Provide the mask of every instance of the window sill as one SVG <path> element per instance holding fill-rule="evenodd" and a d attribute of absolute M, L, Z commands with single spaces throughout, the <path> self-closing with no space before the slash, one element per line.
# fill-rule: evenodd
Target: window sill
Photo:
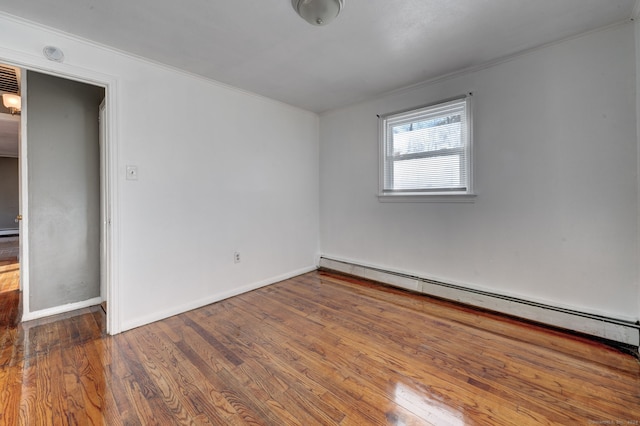
<path fill-rule="evenodd" d="M 467 193 L 463 194 L 449 193 L 432 193 L 428 194 L 422 193 L 405 193 L 401 194 L 378 194 L 378 198 L 380 202 L 428 202 L 451 203 L 474 203 L 477 195 Z"/>

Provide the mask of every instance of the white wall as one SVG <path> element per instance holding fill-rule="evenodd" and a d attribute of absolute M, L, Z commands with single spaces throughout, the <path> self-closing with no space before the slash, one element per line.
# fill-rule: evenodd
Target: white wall
<path fill-rule="evenodd" d="M 0 62 L 27 62 L 47 69 L 64 72 L 82 69 L 106 75 L 117 83 L 116 127 L 117 165 L 116 187 L 118 258 L 115 270 L 120 291 L 119 305 L 122 330 L 133 327 L 284 277 L 314 268 L 318 246 L 318 117 L 314 114 L 97 46 L 78 39 L 0 15 Z M 50 63 L 41 57 L 44 45 L 56 45 L 65 52 L 65 64 Z M 138 165 L 139 181 L 125 181 L 126 165 Z M 234 250 L 241 250 L 242 263 L 233 264 Z M 172 105 L 178 99 L 182 106 Z"/>
<path fill-rule="evenodd" d="M 64 72 L 81 68 L 117 81 L 117 158 L 116 195 L 119 262 L 115 265 L 120 291 L 119 304 L 122 330 L 314 267 L 318 248 L 318 221 L 322 254 L 443 280 L 623 319 L 636 320 L 639 312 L 638 247 L 638 140 L 636 136 L 635 59 L 633 25 L 627 25 L 573 39 L 489 68 L 323 114 L 319 123 L 316 115 L 110 50 L 0 14 L 0 62 L 36 64 L 40 68 Z M 476 188 L 479 195 L 473 204 L 433 203 L 380 203 L 377 199 L 377 115 L 469 92 L 475 93 Z M 48 62 L 40 56 L 44 45 L 57 45 L 65 51 L 66 64 Z M 139 167 L 139 181 L 125 181 L 125 166 L 131 163 Z M 169 99 L 182 99 L 187 107 L 168 107 Z M 240 249 L 243 262 L 234 265 L 232 253 Z M 321 205 L 319 220 L 318 186 Z"/>
<path fill-rule="evenodd" d="M 321 253 L 329 257 L 440 280 L 626 320 L 638 320 L 638 140 L 636 136 L 635 61 L 634 26 L 627 24 L 546 47 L 493 66 L 320 115 Z M 378 140 L 376 115 L 401 110 L 469 92 L 474 92 L 475 182 L 478 196 L 474 203 L 381 203 L 376 196 L 378 179 Z"/>

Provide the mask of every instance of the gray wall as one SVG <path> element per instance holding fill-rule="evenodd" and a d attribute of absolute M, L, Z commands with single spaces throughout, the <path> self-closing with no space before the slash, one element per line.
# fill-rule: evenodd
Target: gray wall
<path fill-rule="evenodd" d="M 0 157 L 0 229 L 13 229 L 19 227 L 14 218 L 18 215 L 19 211 L 18 162 L 18 158 Z"/>
<path fill-rule="evenodd" d="M 99 272 L 100 186 L 98 130 L 98 106 L 104 95 L 104 89 L 33 72 L 27 72 L 27 127 L 29 214 L 30 310 L 35 311 L 90 299 L 100 295 Z"/>

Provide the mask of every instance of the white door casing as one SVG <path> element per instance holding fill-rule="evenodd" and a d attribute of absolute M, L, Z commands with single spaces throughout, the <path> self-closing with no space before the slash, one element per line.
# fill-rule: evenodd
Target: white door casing
<path fill-rule="evenodd" d="M 104 215 L 106 225 L 100 227 L 104 233 L 101 251 L 104 273 L 100 276 L 105 278 L 104 289 L 107 294 L 101 296 L 107 300 L 107 333 L 116 334 L 121 331 L 119 305 L 118 270 L 118 235 L 117 228 L 118 220 L 117 151 L 117 79 L 112 76 L 70 65 L 51 62 L 40 57 L 6 49 L 0 47 L 0 62 L 26 70 L 30 70 L 105 88 L 104 118 L 102 122 L 104 142 L 101 152 L 101 164 L 104 160 L 104 167 L 101 172 L 101 200 L 105 203 L 101 209 Z M 21 120 L 19 153 L 20 159 L 20 213 L 23 219 L 19 225 L 20 231 L 20 250 L 21 270 L 20 285 L 23 292 L 23 320 L 26 321 L 70 310 L 75 307 L 69 305 L 45 312 L 31 312 L 29 305 L 29 262 L 28 258 L 29 248 L 28 240 L 29 230 L 28 182 L 27 153 L 28 137 L 27 130 L 28 114 L 24 113 Z M 27 110 L 26 98 L 28 83 L 23 79 L 22 91 L 23 111 Z"/>

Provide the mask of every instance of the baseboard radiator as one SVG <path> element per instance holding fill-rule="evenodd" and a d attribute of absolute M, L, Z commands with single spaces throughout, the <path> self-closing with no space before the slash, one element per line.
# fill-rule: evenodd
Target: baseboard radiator
<path fill-rule="evenodd" d="M 319 268 L 343 273 L 383 283 L 389 285 L 505 314 L 565 329 L 632 346 L 637 350 L 640 345 L 640 324 L 622 320 L 577 311 L 475 289 L 382 269 L 330 258 L 322 256 L 319 262 Z"/>

